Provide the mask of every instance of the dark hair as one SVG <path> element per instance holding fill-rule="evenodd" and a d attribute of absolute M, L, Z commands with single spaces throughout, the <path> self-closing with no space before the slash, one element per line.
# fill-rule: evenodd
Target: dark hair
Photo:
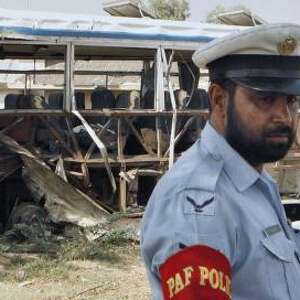
<path fill-rule="evenodd" d="M 211 84 L 217 84 L 219 85 L 228 91 L 229 97 L 229 99 L 233 99 L 236 89 L 237 84 L 233 81 L 231 79 L 225 78 L 220 78 L 216 79 L 211 79 Z M 209 103 L 209 111 L 211 114 L 211 109 L 210 100 Z"/>

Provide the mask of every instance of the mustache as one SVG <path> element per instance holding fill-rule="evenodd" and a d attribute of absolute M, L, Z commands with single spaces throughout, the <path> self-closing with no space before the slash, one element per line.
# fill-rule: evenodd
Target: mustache
<path fill-rule="evenodd" d="M 290 137 L 294 135 L 294 132 L 292 128 L 288 126 L 281 126 L 279 127 L 267 129 L 264 132 L 264 136 L 272 137 L 273 136 L 290 136 Z"/>

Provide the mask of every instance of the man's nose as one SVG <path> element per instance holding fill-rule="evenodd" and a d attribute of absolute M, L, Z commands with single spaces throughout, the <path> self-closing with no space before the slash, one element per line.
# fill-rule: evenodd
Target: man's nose
<path fill-rule="evenodd" d="M 295 113 L 290 106 L 288 102 L 287 97 L 281 96 L 280 97 L 276 97 L 276 99 L 272 108 L 273 120 L 275 122 L 284 124 L 288 125 L 291 124 L 293 117 Z"/>

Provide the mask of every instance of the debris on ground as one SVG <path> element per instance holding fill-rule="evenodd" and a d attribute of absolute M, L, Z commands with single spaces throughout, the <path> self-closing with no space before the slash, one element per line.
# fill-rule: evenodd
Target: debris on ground
<path fill-rule="evenodd" d="M 24 163 L 24 168 L 26 169 L 27 177 L 31 181 L 27 181 L 29 190 L 36 195 L 37 189 L 39 197 L 44 199 L 44 206 L 47 210 L 53 222 L 63 222 L 72 223 L 84 227 L 93 226 L 105 222 L 108 212 L 88 196 L 63 180 L 60 176 L 56 174 L 42 161 L 25 148 L 6 135 L 0 133 L 0 142 L 4 144 L 10 151 L 19 155 Z"/>
<path fill-rule="evenodd" d="M 17 155 L 13 154 L 5 153 L 0 156 L 0 182 L 1 182 L 10 175 L 14 173 L 22 164 L 21 160 L 20 159 Z"/>
<path fill-rule="evenodd" d="M 133 202 L 128 207 L 128 213 L 109 213 L 97 201 L 67 182 L 62 161 L 58 157 L 52 169 L 36 155 L 18 144 L 13 140 L 0 133 L 0 140 L 11 152 L 15 162 L 18 162 L 18 168 L 22 167 L 18 174 L 22 177 L 25 189 L 22 199 L 17 197 L 10 210 L 9 217 L 3 228 L 4 232 L 0 237 L 0 273 L 1 297 L 13 299 L 65 299 L 137 299 L 141 300 L 150 298 L 144 270 L 139 255 L 140 220 L 137 216 L 142 214 L 143 208 Z M 124 176 L 135 177 L 130 184 L 134 193 L 136 189 L 136 177 L 139 172 L 148 172 L 148 170 L 135 170 Z M 127 291 L 123 288 L 130 286 L 131 282 L 125 283 L 132 275 L 140 277 L 139 283 L 132 283 L 132 288 Z M 58 288 L 61 283 L 63 288 Z"/>

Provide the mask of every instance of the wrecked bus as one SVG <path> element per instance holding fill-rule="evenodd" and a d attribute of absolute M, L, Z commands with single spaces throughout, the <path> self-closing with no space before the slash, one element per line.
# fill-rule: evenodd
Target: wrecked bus
<path fill-rule="evenodd" d="M 192 53 L 202 44 L 242 28 L 236 26 L 130 18 L 24 12 L 0 9 L 0 134 L 1 194 L 3 195 L 0 222 L 4 227 L 15 204 L 33 200 L 46 206 L 58 220 L 68 221 L 76 215 L 75 211 L 91 211 L 101 209 L 109 212 L 130 210 L 145 205 L 157 180 L 172 164 L 178 155 L 193 143 L 199 135 L 208 111 L 207 95 L 204 87 L 208 84 L 205 70 L 198 71 L 191 61 Z M 63 207 L 71 207 L 73 212 L 63 213 Z"/>

